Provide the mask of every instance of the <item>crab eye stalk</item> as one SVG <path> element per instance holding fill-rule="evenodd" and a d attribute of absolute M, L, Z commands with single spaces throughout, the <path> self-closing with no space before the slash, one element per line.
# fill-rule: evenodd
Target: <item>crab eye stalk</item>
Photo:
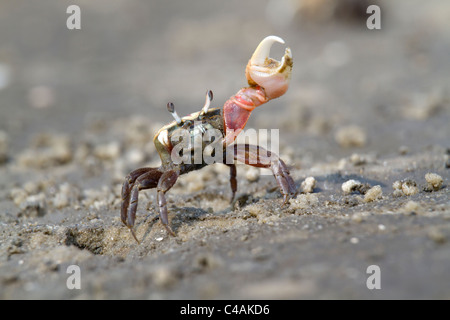
<path fill-rule="evenodd" d="M 211 102 L 213 99 L 213 92 L 210 90 L 208 90 L 206 94 L 206 98 L 205 103 L 201 111 L 200 116 L 206 114 L 208 112 Z"/>
<path fill-rule="evenodd" d="M 175 110 L 174 105 L 172 102 L 170 102 L 167 104 L 167 108 L 170 113 L 171 113 L 175 120 L 177 124 L 177 125 L 181 125 L 182 121 L 181 119 Z"/>
<path fill-rule="evenodd" d="M 271 47 L 276 42 L 284 44 L 284 40 L 276 36 L 268 36 L 262 40 L 254 52 L 247 65 L 246 72 L 247 79 L 250 86 L 260 85 L 264 89 L 268 98 L 273 99 L 283 95 L 288 89 L 293 61 L 290 48 L 286 48 L 284 56 L 278 61 L 269 57 Z"/>

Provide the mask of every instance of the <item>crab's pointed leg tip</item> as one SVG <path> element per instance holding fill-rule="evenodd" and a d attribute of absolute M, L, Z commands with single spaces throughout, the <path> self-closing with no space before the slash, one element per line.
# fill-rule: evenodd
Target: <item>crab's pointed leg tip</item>
<path fill-rule="evenodd" d="M 283 202 L 281 206 L 282 207 L 284 207 L 286 204 L 287 206 L 287 204 L 291 198 L 290 195 L 286 194 L 283 196 Z"/>
<path fill-rule="evenodd" d="M 169 234 L 171 236 L 176 237 L 176 235 L 170 226 L 166 225 L 164 225 L 164 226 L 166 230 Z"/>
<path fill-rule="evenodd" d="M 129 228 L 133 237 L 140 246 L 140 241 L 138 240 L 134 231 L 133 228 L 129 227 L 131 228 Z"/>

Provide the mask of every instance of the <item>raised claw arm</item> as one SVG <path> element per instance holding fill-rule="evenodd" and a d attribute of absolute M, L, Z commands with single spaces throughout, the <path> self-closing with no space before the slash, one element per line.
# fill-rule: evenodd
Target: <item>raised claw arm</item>
<path fill-rule="evenodd" d="M 224 140 L 225 145 L 230 145 L 244 128 L 249 118 L 251 113 L 256 107 L 282 95 L 288 90 L 293 61 L 290 49 L 287 47 L 285 53 L 280 62 L 274 59 L 269 57 L 271 47 L 275 42 L 284 43 L 284 40 L 276 36 L 268 36 L 260 42 L 248 63 L 246 69 L 246 76 L 249 86 L 240 90 L 237 94 L 230 98 L 224 105 L 223 110 L 226 133 Z"/>

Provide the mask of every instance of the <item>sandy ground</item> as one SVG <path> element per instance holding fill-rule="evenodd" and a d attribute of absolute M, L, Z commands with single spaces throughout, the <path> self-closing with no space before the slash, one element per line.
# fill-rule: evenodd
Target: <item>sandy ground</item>
<path fill-rule="evenodd" d="M 398 1 L 381 4 L 382 30 L 367 30 L 365 18 L 351 20 L 333 12 L 330 1 L 316 7 L 307 7 L 310 1 L 204 1 L 75 1 L 81 8 L 81 30 L 66 29 L 67 4 L 52 0 L 19 2 L 1 1 L 0 24 L 0 298 L 75 299 L 145 298 L 156 299 L 347 299 L 450 298 L 450 202 L 449 198 L 450 116 L 450 3 L 443 1 Z M 165 106 L 172 100 L 181 116 L 200 110 L 207 88 L 214 91 L 214 102 L 218 107 L 245 84 L 244 66 L 259 41 L 269 33 L 282 36 L 293 51 L 294 63 L 291 86 L 286 95 L 254 111 L 248 128 L 280 129 L 280 155 L 287 162 L 300 193 L 284 207 L 274 177 L 244 165 L 239 166 L 237 203 L 231 208 L 228 167 L 213 165 L 183 176 L 168 194 L 170 218 L 176 237 L 168 236 L 159 222 L 154 190 L 141 192 L 135 231 L 142 244 L 138 245 L 119 219 L 121 182 L 127 173 L 139 167 L 160 165 L 152 140 L 157 129 L 171 120 Z M 81 267 L 81 289 L 67 289 L 68 269 L 72 264 Z M 367 289 L 370 265 L 379 266 L 381 289 Z M 309 176 L 315 184 L 302 189 L 301 183 Z M 284 48 L 276 45 L 272 56 L 280 57 Z"/>

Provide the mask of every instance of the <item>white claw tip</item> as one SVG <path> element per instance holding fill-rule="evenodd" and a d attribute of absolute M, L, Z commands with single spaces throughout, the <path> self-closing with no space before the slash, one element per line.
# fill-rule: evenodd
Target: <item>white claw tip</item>
<path fill-rule="evenodd" d="M 270 35 L 272 36 L 268 36 L 262 41 L 269 41 L 269 39 L 272 43 L 274 42 L 278 42 L 282 44 L 286 43 L 285 42 L 283 39 L 277 36 L 276 36 Z"/>
<path fill-rule="evenodd" d="M 268 36 L 262 40 L 254 52 L 254 53 L 251 59 L 252 63 L 253 64 L 260 65 L 264 64 L 265 60 L 265 59 L 269 57 L 271 46 L 276 42 L 283 44 L 286 42 L 281 38 L 280 37 L 271 35 L 272 36 Z"/>

